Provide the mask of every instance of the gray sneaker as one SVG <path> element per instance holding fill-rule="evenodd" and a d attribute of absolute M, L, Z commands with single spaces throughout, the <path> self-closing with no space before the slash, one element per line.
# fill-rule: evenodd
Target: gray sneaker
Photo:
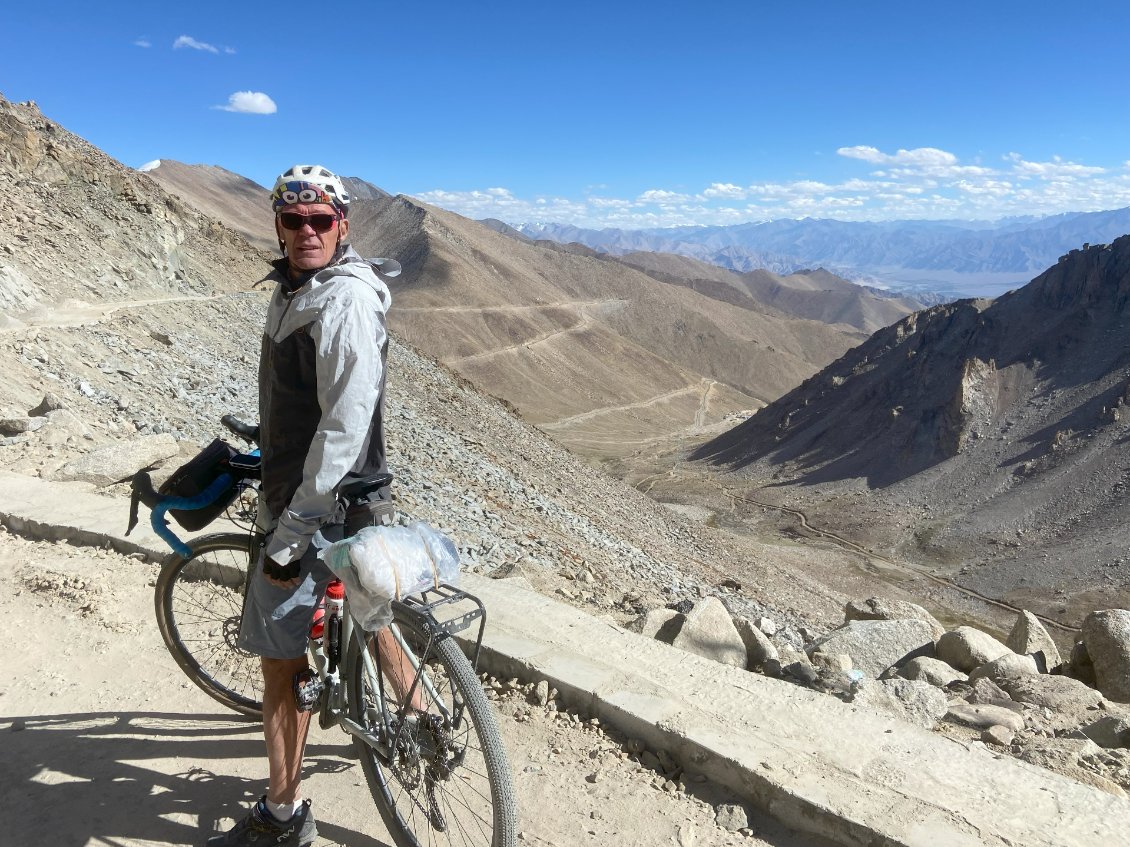
<path fill-rule="evenodd" d="M 247 816 L 226 833 L 208 838 L 207 847 L 310 847 L 317 836 L 317 830 L 309 799 L 304 801 L 299 809 L 289 821 L 279 822 L 271 815 L 266 806 L 265 795 L 252 808 Z"/>

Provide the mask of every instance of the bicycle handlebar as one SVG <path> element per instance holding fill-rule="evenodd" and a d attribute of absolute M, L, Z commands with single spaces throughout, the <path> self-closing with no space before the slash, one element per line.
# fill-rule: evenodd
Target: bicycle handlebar
<path fill-rule="evenodd" d="M 192 549 L 175 535 L 164 520 L 165 513 L 171 509 L 190 510 L 202 508 L 211 504 L 230 488 L 234 478 L 228 474 L 221 474 L 205 489 L 193 497 L 176 497 L 162 496 L 159 503 L 152 509 L 150 523 L 155 533 L 169 544 L 174 551 L 183 558 L 192 557 Z"/>
<path fill-rule="evenodd" d="M 221 473 L 203 490 L 190 498 L 163 494 L 154 489 L 151 477 L 147 471 L 137 471 L 131 482 L 132 493 L 129 524 L 125 535 L 129 535 L 138 523 L 139 504 L 143 503 L 151 509 L 150 523 L 155 533 L 179 555 L 185 558 L 192 556 L 192 549 L 177 537 L 164 518 L 169 510 L 190 511 L 205 508 L 215 502 L 241 480 L 259 479 L 259 450 L 255 449 L 246 455 L 233 456 L 227 463 L 228 472 Z M 394 477 L 386 472 L 351 480 L 341 487 L 340 493 L 347 503 L 359 505 L 367 503 L 367 495 L 392 483 Z M 229 431 L 252 443 L 258 444 L 261 427 L 244 423 L 231 415 L 224 415 L 220 421 Z"/>
<path fill-rule="evenodd" d="M 151 508 L 150 524 L 154 532 L 178 554 L 184 558 L 192 556 L 192 549 L 177 537 L 168 525 L 164 517 L 169 510 L 193 510 L 203 508 L 214 502 L 232 486 L 234 479 L 232 475 L 225 473 L 220 475 L 200 493 L 191 497 L 178 497 L 161 494 L 154 489 L 150 475 L 146 472 L 137 472 L 132 481 L 133 495 L 131 499 L 130 520 L 126 535 L 133 531 L 138 521 L 138 505 L 140 501 Z"/>

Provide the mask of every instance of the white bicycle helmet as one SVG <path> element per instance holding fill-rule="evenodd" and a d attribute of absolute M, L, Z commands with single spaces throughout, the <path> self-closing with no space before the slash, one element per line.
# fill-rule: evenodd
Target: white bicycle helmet
<path fill-rule="evenodd" d="M 271 195 L 272 209 L 278 211 L 285 206 L 300 203 L 328 203 L 333 205 L 345 214 L 351 199 L 340 178 L 327 169 L 319 165 L 294 165 L 277 178 Z"/>

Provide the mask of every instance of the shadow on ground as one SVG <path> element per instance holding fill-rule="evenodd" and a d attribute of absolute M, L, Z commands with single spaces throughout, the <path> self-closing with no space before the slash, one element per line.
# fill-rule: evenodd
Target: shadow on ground
<path fill-rule="evenodd" d="M 264 757 L 260 725 L 222 715 L 192 715 L 151 712 L 118 713 L 104 712 L 5 718 L 1 726 L 4 766 L 0 773 L 0 793 L 7 809 L 4 843 L 72 847 L 94 843 L 116 845 L 138 842 L 162 845 L 200 845 L 231 818 L 239 819 L 263 788 L 264 779 L 225 775 L 238 769 L 231 760 Z M 304 776 L 359 769 L 347 746 L 320 744 L 307 747 Z M 363 847 L 390 847 L 374 837 L 318 820 L 322 839 Z"/>

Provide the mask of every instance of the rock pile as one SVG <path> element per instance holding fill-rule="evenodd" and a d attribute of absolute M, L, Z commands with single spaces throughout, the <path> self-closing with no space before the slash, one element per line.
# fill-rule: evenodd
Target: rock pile
<path fill-rule="evenodd" d="M 1065 663 L 1054 640 L 1035 615 L 1022 610 L 1005 643 L 974 627 L 960 626 L 949 632 L 923 607 L 876 598 L 846 604 L 844 624 L 819 638 L 809 638 L 807 632 L 777 627 L 772 620 L 752 621 L 741 616 L 731 618 L 719 597 L 706 597 L 687 610 L 653 609 L 635 620 L 634 630 L 694 653 L 833 694 L 864 708 L 877 710 L 924 727 L 1005 750 L 1018 757 L 1123 797 L 1130 788 L 1130 610 L 1095 611 L 1085 619 L 1081 639 Z"/>

